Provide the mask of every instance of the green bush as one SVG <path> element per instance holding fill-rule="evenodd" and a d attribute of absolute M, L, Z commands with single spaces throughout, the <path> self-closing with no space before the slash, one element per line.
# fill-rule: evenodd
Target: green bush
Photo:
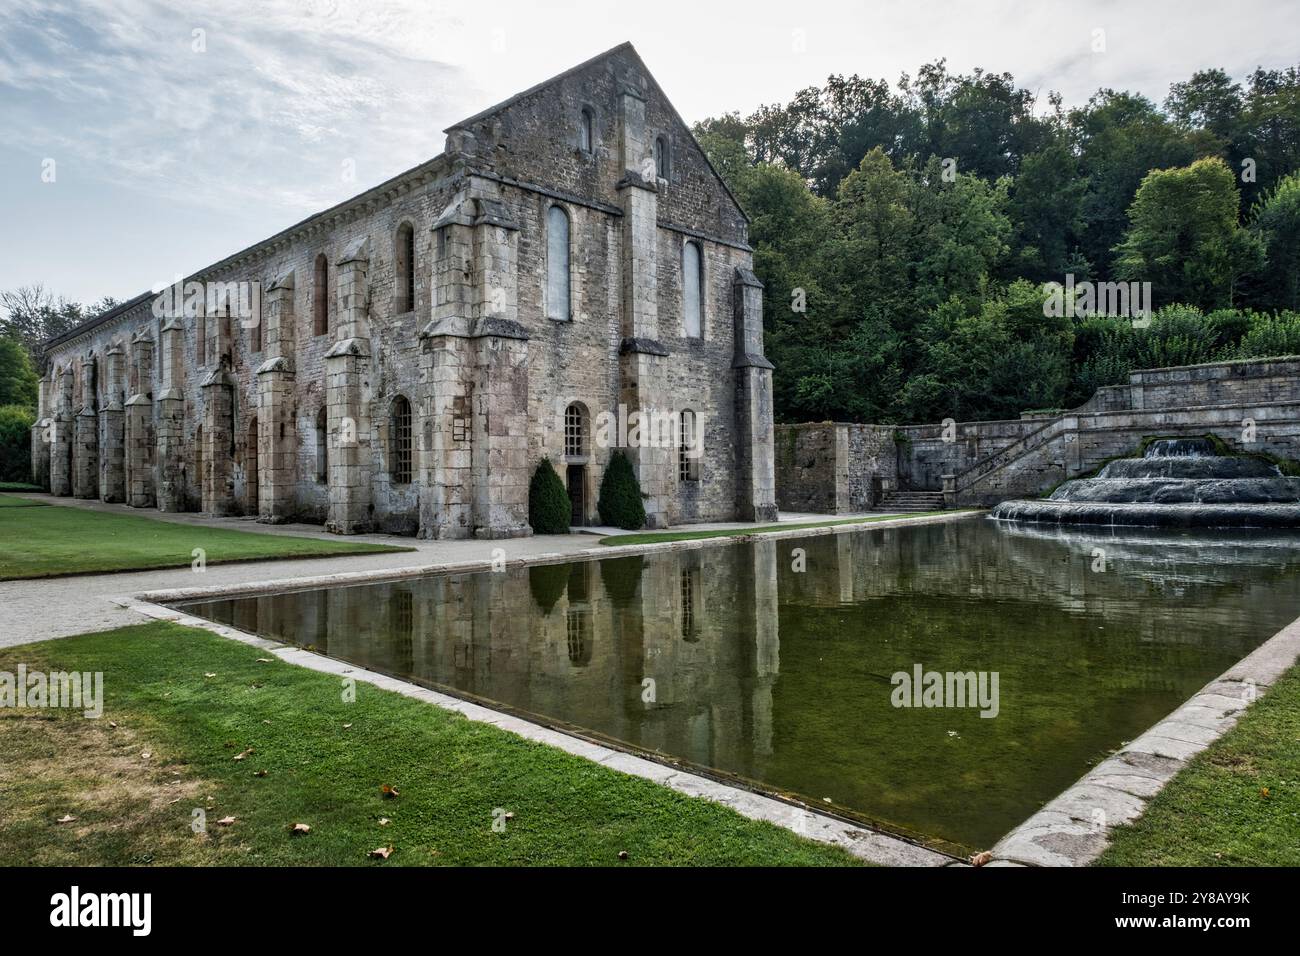
<path fill-rule="evenodd" d="M 1256 317 L 1251 327 L 1242 338 L 1235 355 L 1240 358 L 1253 358 L 1276 357 L 1300 354 L 1300 313 L 1285 311 L 1273 316 L 1265 315 Z"/>
<path fill-rule="evenodd" d="M 571 511 L 571 503 L 562 482 L 551 464 L 549 458 L 544 458 L 539 464 L 530 482 L 529 497 L 529 522 L 535 534 L 568 534 Z"/>
<path fill-rule="evenodd" d="M 625 530 L 638 530 L 644 526 L 646 518 L 640 486 L 629 460 L 622 451 L 615 451 L 602 480 L 599 496 L 598 511 L 602 523 Z"/>
<path fill-rule="evenodd" d="M 31 428 L 36 421 L 31 408 L 19 405 L 0 405 L 0 481 L 13 482 L 29 482 L 31 478 Z"/>

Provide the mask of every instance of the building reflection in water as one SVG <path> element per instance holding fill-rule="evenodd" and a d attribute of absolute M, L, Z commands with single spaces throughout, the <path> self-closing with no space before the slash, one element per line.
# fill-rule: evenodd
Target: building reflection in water
<path fill-rule="evenodd" d="M 197 604 L 186 609 L 258 634 L 308 646 L 337 659 L 471 694 L 820 801 L 824 797 L 877 821 L 972 847 L 986 846 L 1082 774 L 1101 754 L 1131 739 L 1300 613 L 1300 549 L 1294 536 L 1092 532 L 1010 528 L 976 520 L 714 547 L 488 573 L 461 574 Z M 974 710 L 906 710 L 890 705 L 891 675 L 919 663 L 931 671 L 999 671 L 1002 701 L 998 719 L 982 720 Z M 1095 572 L 1098 548 L 1107 569 Z"/>

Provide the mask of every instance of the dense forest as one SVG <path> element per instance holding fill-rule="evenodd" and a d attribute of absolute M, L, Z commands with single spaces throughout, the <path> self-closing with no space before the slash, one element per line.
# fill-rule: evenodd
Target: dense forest
<path fill-rule="evenodd" d="M 897 83 L 832 75 L 823 87 L 802 90 L 788 103 L 702 121 L 694 132 L 750 217 L 756 270 L 766 286 L 766 348 L 775 365 L 778 421 L 843 420 L 890 423 L 1018 417 L 1023 410 L 1073 407 L 1099 386 L 1123 382 L 1131 369 L 1300 352 L 1300 68 L 1258 70 L 1241 82 L 1214 68 L 1172 85 L 1163 105 L 1135 93 L 1103 89 L 1079 108 L 1066 109 L 1056 94 L 1040 99 L 1005 73 L 952 74 L 942 60 Z M 1052 282 L 1065 284 L 1069 275 L 1075 283 L 1150 282 L 1152 314 L 1147 319 L 1044 307 Z"/>

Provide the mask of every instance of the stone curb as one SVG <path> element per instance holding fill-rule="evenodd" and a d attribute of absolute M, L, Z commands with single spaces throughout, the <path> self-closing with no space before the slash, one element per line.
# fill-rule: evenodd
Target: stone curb
<path fill-rule="evenodd" d="M 1250 703 L 1300 658 L 1300 618 L 1288 625 L 1135 740 L 1106 759 L 1004 837 L 993 847 L 994 865 L 1055 866 L 1085 866 L 1095 861 L 1109 843 L 1112 829 L 1140 818 L 1150 800 L 1194 757 L 1235 726 Z"/>
<path fill-rule="evenodd" d="M 492 725 L 531 741 L 544 744 L 626 774 L 648 780 L 687 795 L 721 804 L 750 819 L 768 822 L 815 841 L 834 845 L 867 862 L 890 866 L 945 867 L 961 863 L 951 857 L 890 835 L 856 826 L 805 808 L 605 746 L 509 714 L 292 646 L 256 636 L 159 605 L 121 598 L 117 603 L 146 617 L 200 628 L 275 655 L 283 661 L 323 673 L 351 676 L 359 681 L 463 715 L 471 720 Z"/>

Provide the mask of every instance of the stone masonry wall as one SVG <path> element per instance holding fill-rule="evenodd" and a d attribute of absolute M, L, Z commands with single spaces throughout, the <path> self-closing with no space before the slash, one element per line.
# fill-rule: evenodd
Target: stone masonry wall
<path fill-rule="evenodd" d="M 508 516 L 494 495 L 515 496 L 544 456 L 565 475 L 564 410 L 579 402 L 592 430 L 601 412 L 616 417 L 627 384 L 618 359 L 627 333 L 627 302 L 651 298 L 657 310 L 653 344 L 667 354 L 644 358 L 656 370 L 672 416 L 691 410 L 703 426 L 704 453 L 697 480 L 681 481 L 675 448 L 655 458 L 668 523 L 734 518 L 743 487 L 764 485 L 735 475 L 742 461 L 770 469 L 770 456 L 740 456 L 736 443 L 751 440 L 755 428 L 737 428 L 736 275 L 752 265 L 744 217 L 637 55 L 626 45 L 447 131 L 447 151 L 427 163 L 189 277 L 199 282 L 258 282 L 262 293 L 283 282 L 275 303 L 291 326 L 268 337 L 266 324 L 230 318 L 181 319 L 167 345 L 150 293 L 50 344 L 49 395 L 62 395 L 65 379 L 76 397 L 54 417 L 63 427 L 32 432 L 35 443 L 66 434 L 72 447 L 63 484 L 79 494 L 123 498 L 121 407 L 131 408 L 130 503 L 326 523 L 344 491 L 330 482 L 347 477 L 345 531 L 372 529 L 411 534 L 438 523 L 426 505 L 449 498 L 425 477 L 445 474 L 456 456 L 433 459 L 432 442 L 487 440 L 493 449 L 465 479 L 490 490 L 474 499 L 501 533 L 517 533 L 517 505 Z M 661 136 L 669 147 L 669 172 L 652 186 L 653 285 L 627 293 L 623 179 L 630 164 L 623 137 L 629 90 L 644 107 L 643 148 Z M 436 403 L 421 340 L 438 307 L 468 323 L 507 318 L 508 339 L 487 333 L 474 361 L 512 380 L 503 391 L 487 380 L 476 399 L 471 378 L 459 402 Z M 453 292 L 466 300 L 439 303 L 433 276 L 449 252 L 432 228 L 459 202 L 487 196 L 512 238 L 508 282 L 493 274 L 495 258 L 468 260 Z M 566 321 L 546 317 L 547 212 L 555 204 L 569 215 L 572 316 Z M 686 241 L 699 242 L 703 256 L 703 336 L 685 336 L 681 259 Z M 328 413 L 325 434 L 317 426 L 328 399 L 326 354 L 346 337 L 357 357 L 340 363 L 338 394 L 363 403 L 355 415 Z M 527 451 L 522 462 L 495 425 L 494 395 L 523 401 Z M 395 474 L 393 421 L 399 397 L 412 406 L 413 478 L 400 482 Z M 611 449 L 591 447 L 582 460 L 586 520 L 594 523 L 598 490 Z M 406 225 L 414 234 L 414 303 L 404 302 L 399 235 Z M 317 257 L 327 261 L 326 329 L 315 328 Z M 363 280 L 341 288 L 344 252 L 364 246 Z M 473 426 L 433 429 L 428 416 L 436 404 L 440 414 L 478 416 Z M 350 439 L 363 446 L 364 467 L 335 468 L 344 458 L 337 442 Z M 593 112 L 593 150 L 579 149 L 577 129 L 582 109 Z M 770 371 L 749 369 L 746 388 L 770 386 Z M 509 291 L 508 318 L 493 300 L 503 280 Z M 146 434 L 158 443 L 152 455 L 137 446 Z M 263 391 L 258 379 L 263 366 L 275 383 Z M 515 357 L 499 362 L 497 348 Z M 343 434 L 359 423 L 362 435 Z"/>

